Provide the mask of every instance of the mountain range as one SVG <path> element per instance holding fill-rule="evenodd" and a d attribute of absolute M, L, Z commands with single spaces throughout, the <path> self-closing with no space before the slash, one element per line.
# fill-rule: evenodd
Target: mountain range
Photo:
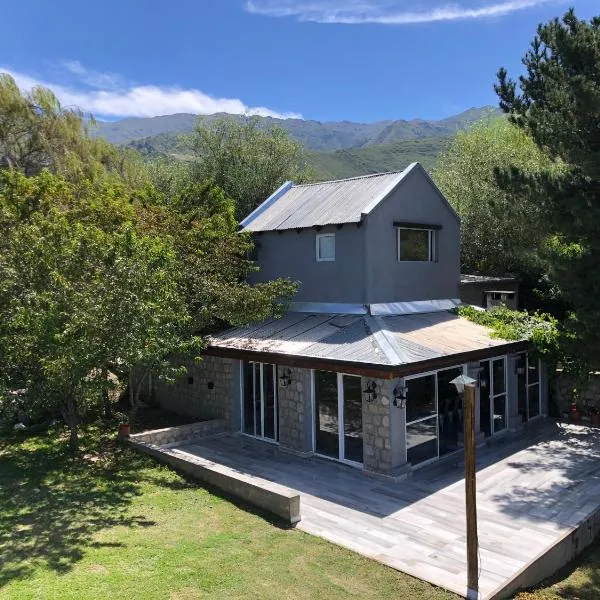
<path fill-rule="evenodd" d="M 479 120 L 499 115 L 500 111 L 493 107 L 472 108 L 448 118 L 437 120 L 387 120 L 368 123 L 358 123 L 347 121 L 322 122 L 311 120 L 258 117 L 260 124 L 266 127 L 277 126 L 286 130 L 292 138 L 298 141 L 305 147 L 307 161 L 317 179 L 338 178 L 403 168 L 406 164 L 418 160 L 429 170 L 433 167 L 438 156 L 456 132 L 469 126 Z M 114 143 L 135 148 L 147 157 L 169 156 L 183 160 L 190 155 L 189 137 L 185 135 L 192 132 L 198 120 L 198 115 L 182 113 L 148 118 L 130 118 L 112 122 L 98 122 L 92 133 Z M 231 115 L 219 113 L 199 118 L 209 121 Z M 241 120 L 244 116 L 232 116 Z"/>

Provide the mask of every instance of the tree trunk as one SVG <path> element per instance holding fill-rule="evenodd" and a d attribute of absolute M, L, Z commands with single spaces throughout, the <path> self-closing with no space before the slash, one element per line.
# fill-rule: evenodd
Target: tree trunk
<path fill-rule="evenodd" d="M 134 434 L 134 425 L 139 405 L 139 399 L 143 383 L 149 373 L 144 373 L 137 384 L 136 386 L 132 370 L 130 374 L 129 381 L 130 409 L 129 422 L 130 428 L 130 432 Z"/>
<path fill-rule="evenodd" d="M 69 448 L 71 452 L 77 452 L 79 448 L 78 429 L 78 425 L 76 420 L 73 424 L 69 425 L 70 429 Z"/>
<path fill-rule="evenodd" d="M 113 417 L 112 404 L 110 400 L 109 392 L 106 387 L 102 389 L 102 401 L 104 413 L 104 417 L 107 419 L 111 419 Z M 102 378 L 105 383 L 108 379 L 108 373 L 107 369 L 102 369 Z"/>
<path fill-rule="evenodd" d="M 66 403 L 62 408 L 63 418 L 69 429 L 69 451 L 76 452 L 79 448 L 78 428 L 79 418 L 77 407 L 77 402 L 71 393 Z"/>

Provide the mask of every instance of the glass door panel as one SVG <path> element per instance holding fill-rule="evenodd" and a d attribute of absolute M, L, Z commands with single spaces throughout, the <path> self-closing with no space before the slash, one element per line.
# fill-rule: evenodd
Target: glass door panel
<path fill-rule="evenodd" d="M 243 397 L 242 401 L 243 417 L 243 433 L 257 437 L 275 440 L 277 435 L 277 379 L 274 372 L 274 365 L 249 362 L 243 362 Z"/>
<path fill-rule="evenodd" d="M 255 426 L 255 399 L 257 395 L 259 374 L 258 364 L 249 362 L 244 362 L 243 367 L 244 390 L 243 401 L 243 414 L 244 418 L 243 431 L 250 435 L 256 435 Z"/>
<path fill-rule="evenodd" d="M 463 373 L 462 367 L 458 367 L 441 371 L 438 372 L 438 407 L 439 429 L 439 450 L 440 456 L 459 449 L 459 434 L 463 432 L 462 403 L 462 396 L 457 392 L 456 386 L 450 382 Z"/>
<path fill-rule="evenodd" d="M 436 400 L 437 386 L 437 378 L 435 374 L 417 377 L 406 380 L 407 393 L 406 418 L 407 419 L 406 434 L 407 460 L 414 465 L 438 457 L 438 408 Z"/>
<path fill-rule="evenodd" d="M 339 458 L 339 433 L 337 373 L 322 371 L 314 371 L 315 395 L 315 449 L 317 453 L 336 458 Z"/>
<path fill-rule="evenodd" d="M 489 361 L 481 361 L 480 366 L 479 380 L 480 382 L 480 430 L 484 433 L 485 437 L 491 436 L 491 409 L 490 405 L 491 393 L 490 365 Z"/>
<path fill-rule="evenodd" d="M 492 387 L 491 391 L 493 400 L 493 420 L 493 433 L 497 433 L 505 429 L 507 425 L 506 420 L 506 381 L 505 358 L 491 360 L 492 370 Z"/>
<path fill-rule="evenodd" d="M 274 366 L 266 363 L 263 367 L 263 387 L 264 409 L 264 426 L 263 433 L 264 437 L 274 440 L 276 439 L 276 377 L 274 377 Z"/>
<path fill-rule="evenodd" d="M 530 419 L 540 415 L 540 396 L 539 373 L 539 360 L 536 358 L 531 358 L 528 354 L 527 363 L 527 379 L 528 391 L 527 389 L 529 417 Z"/>
<path fill-rule="evenodd" d="M 414 465 L 438 457 L 437 416 L 406 425 L 407 453 L 407 461 Z"/>
<path fill-rule="evenodd" d="M 519 354 L 515 363 L 517 378 L 517 388 L 518 412 L 524 422 L 528 421 L 527 396 L 527 363 L 526 354 Z"/>
<path fill-rule="evenodd" d="M 436 414 L 436 374 L 407 379 L 407 394 L 406 417 L 407 422 L 414 421 L 428 416 L 432 416 Z"/>
<path fill-rule="evenodd" d="M 363 462 L 363 441 L 362 418 L 362 393 L 361 378 L 352 376 L 343 375 L 343 420 L 344 442 L 344 459 L 356 462 Z"/>

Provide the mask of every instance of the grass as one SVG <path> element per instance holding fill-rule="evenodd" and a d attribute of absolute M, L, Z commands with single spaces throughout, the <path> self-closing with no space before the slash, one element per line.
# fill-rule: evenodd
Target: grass
<path fill-rule="evenodd" d="M 106 598 L 190 600 L 199 598 L 224 599 L 336 599 L 341 598 L 435 600 L 457 599 L 454 595 L 297 530 L 284 529 L 261 515 L 239 506 L 145 457 L 117 444 L 95 428 L 87 428 L 80 456 L 65 454 L 66 438 L 60 429 L 26 438 L 0 440 L 0 599 L 102 599 Z M 560 598 L 600 598 L 600 545 L 596 545 L 577 562 L 543 589 L 519 596 L 519 600 L 546 600 Z"/>
<path fill-rule="evenodd" d="M 0 599 L 102 599 L 106 598 L 190 600 L 198 598 L 225 599 L 235 598 L 260 599 L 375 598 L 451 600 L 456 596 L 296 530 L 285 529 L 257 514 L 246 510 L 147 458 L 118 445 L 93 429 L 84 436 L 81 456 L 66 456 L 64 434 L 58 430 L 19 440 L 11 439 L 0 442 Z"/>

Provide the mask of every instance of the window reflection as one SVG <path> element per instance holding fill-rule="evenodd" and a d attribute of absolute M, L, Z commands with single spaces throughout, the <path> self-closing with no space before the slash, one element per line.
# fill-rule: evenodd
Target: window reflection
<path fill-rule="evenodd" d="M 406 417 L 407 422 L 413 421 L 422 418 L 436 414 L 436 376 L 434 374 L 426 376 L 407 380 L 407 394 Z"/>

